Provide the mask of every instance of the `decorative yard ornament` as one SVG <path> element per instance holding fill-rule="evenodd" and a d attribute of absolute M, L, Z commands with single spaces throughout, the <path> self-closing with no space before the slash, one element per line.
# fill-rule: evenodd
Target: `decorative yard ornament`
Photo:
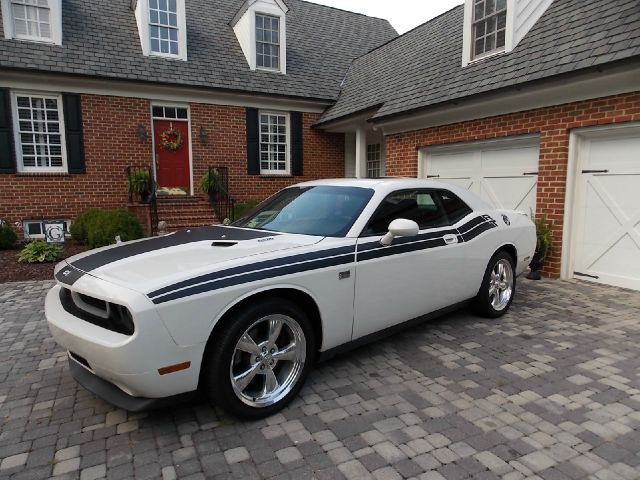
<path fill-rule="evenodd" d="M 64 222 L 44 222 L 45 238 L 47 243 L 54 244 L 60 244 L 65 242 L 65 226 Z"/>
<path fill-rule="evenodd" d="M 159 145 L 162 149 L 174 152 L 179 150 L 183 146 L 184 142 L 182 135 L 179 130 L 175 129 L 171 123 L 168 129 L 162 132 L 160 136 L 160 140 Z"/>

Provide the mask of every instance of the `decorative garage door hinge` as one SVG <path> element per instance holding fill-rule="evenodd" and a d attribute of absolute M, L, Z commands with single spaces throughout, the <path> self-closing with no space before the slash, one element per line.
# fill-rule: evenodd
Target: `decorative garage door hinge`
<path fill-rule="evenodd" d="M 599 279 L 599 276 L 596 276 L 583 273 L 578 272 L 574 272 L 574 275 L 582 277 L 585 277 L 595 279 Z"/>

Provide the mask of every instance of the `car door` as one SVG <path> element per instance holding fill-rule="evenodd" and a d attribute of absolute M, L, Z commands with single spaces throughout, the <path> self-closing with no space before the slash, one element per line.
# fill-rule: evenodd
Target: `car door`
<path fill-rule="evenodd" d="M 427 189 L 395 191 L 384 199 L 361 234 L 357 245 L 353 340 L 445 307 L 464 300 L 465 288 L 459 289 L 458 285 L 464 274 L 464 244 L 459 242 L 459 235 L 449 219 L 438 191 Z M 421 229 L 416 237 L 396 238 L 390 247 L 381 246 L 380 240 L 387 231 L 389 224 L 398 217 L 416 221 Z M 468 212 L 458 211 L 456 221 L 472 212 L 467 206 Z M 456 213 L 453 205 L 449 205 L 452 213 Z"/>

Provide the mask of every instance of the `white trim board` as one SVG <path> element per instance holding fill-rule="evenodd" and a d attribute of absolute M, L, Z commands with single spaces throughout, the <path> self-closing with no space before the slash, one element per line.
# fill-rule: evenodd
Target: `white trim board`
<path fill-rule="evenodd" d="M 220 90 L 206 89 L 121 81 L 113 81 L 85 78 L 76 78 L 63 75 L 45 74 L 40 72 L 30 73 L 5 71 L 0 71 L 0 86 L 5 88 L 46 92 L 59 92 L 113 96 L 144 99 L 163 103 L 167 102 L 180 103 L 195 103 L 215 105 L 232 106 L 291 111 L 298 111 L 308 113 L 322 113 L 331 102 L 316 101 L 312 100 L 280 98 L 274 96 L 246 93 L 248 94 L 225 92 Z"/>

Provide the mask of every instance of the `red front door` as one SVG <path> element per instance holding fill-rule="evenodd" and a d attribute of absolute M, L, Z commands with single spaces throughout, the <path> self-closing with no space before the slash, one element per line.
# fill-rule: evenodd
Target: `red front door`
<path fill-rule="evenodd" d="M 159 187 L 163 188 L 177 188 L 184 189 L 185 192 L 190 193 L 189 137 L 188 126 L 188 122 L 184 121 L 164 120 L 154 120 L 154 131 L 156 162 L 156 179 Z"/>

